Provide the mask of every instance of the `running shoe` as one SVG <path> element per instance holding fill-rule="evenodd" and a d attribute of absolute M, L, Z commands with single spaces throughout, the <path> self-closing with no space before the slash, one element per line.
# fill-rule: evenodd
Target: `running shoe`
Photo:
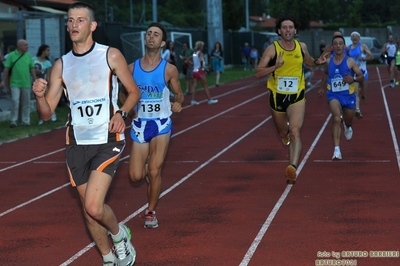
<path fill-rule="evenodd" d="M 284 145 L 288 146 L 290 143 L 290 137 L 288 133 L 283 139 L 282 137 L 282 141 Z"/>
<path fill-rule="evenodd" d="M 218 100 L 216 99 L 211 99 L 209 100 L 208 101 L 209 106 L 210 105 L 218 103 Z"/>
<path fill-rule="evenodd" d="M 353 133 L 352 127 L 350 126 L 351 127 L 347 127 L 344 123 L 344 135 L 346 139 L 347 140 L 351 140 Z"/>
<path fill-rule="evenodd" d="M 355 112 L 355 117 L 359 119 L 363 118 L 362 114 L 359 108 L 357 108 Z"/>
<path fill-rule="evenodd" d="M 156 217 L 155 211 L 151 211 L 147 210 L 145 212 L 145 221 L 144 228 L 157 228 L 158 226 L 158 221 Z"/>
<path fill-rule="evenodd" d="M 399 85 L 399 81 L 396 81 L 395 84 L 396 86 Z"/>
<path fill-rule="evenodd" d="M 341 152 L 340 149 L 335 149 L 332 157 L 332 160 L 341 160 L 342 158 Z"/>
<path fill-rule="evenodd" d="M 393 80 L 391 80 L 390 85 L 390 87 L 394 88 L 395 86 L 395 81 Z"/>
<path fill-rule="evenodd" d="M 120 266 L 131 266 L 134 264 L 136 257 L 136 252 L 131 242 L 131 235 L 130 230 L 127 226 L 123 225 L 119 225 L 121 231 L 122 230 L 123 234 L 123 238 L 118 242 L 114 242 L 114 249 L 115 255 L 117 259 L 117 265 Z"/>
<path fill-rule="evenodd" d="M 200 103 L 194 100 L 191 100 L 191 105 L 199 105 Z"/>
<path fill-rule="evenodd" d="M 288 165 L 290 166 L 287 166 L 285 173 L 287 180 L 287 184 L 294 184 L 296 180 L 297 175 L 296 170 L 296 168 L 292 165 Z"/>

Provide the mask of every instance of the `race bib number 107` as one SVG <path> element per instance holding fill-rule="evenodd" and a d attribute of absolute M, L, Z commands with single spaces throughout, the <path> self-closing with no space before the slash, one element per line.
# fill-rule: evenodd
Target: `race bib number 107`
<path fill-rule="evenodd" d="M 73 121 L 72 119 L 74 125 L 84 126 L 85 125 L 96 125 L 106 123 L 109 121 L 109 110 L 105 107 L 108 106 L 107 99 L 103 98 L 97 99 L 91 99 L 78 101 L 74 101 L 71 110 Z"/>

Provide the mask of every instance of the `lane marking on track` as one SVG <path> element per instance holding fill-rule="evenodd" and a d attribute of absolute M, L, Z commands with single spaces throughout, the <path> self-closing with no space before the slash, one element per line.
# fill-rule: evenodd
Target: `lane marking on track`
<path fill-rule="evenodd" d="M 273 220 L 283 203 L 287 197 L 293 186 L 294 185 L 290 184 L 286 186 L 286 187 L 278 201 L 270 213 L 262 227 L 254 240 L 249 248 L 239 266 L 246 266 L 248 265 L 258 246 L 267 231 Z M 300 174 L 303 167 L 307 161 L 310 155 L 314 149 L 321 136 L 327 125 L 332 115 L 330 114 L 325 121 L 325 122 L 317 135 L 309 149 L 305 155 L 298 168 L 297 169 L 298 179 Z"/>
<path fill-rule="evenodd" d="M 325 163 L 338 163 L 336 162 L 345 163 L 389 163 L 392 161 L 390 160 L 315 160 L 312 162 Z"/>
<path fill-rule="evenodd" d="M 269 120 L 273 117 L 269 116 L 261 122 L 256 126 L 249 130 L 243 135 L 239 138 L 223 149 L 215 155 L 199 166 L 191 172 L 185 176 L 173 185 L 164 191 L 160 195 L 160 199 L 172 191 L 184 182 L 202 169 L 235 145 L 255 131 L 255 130 L 259 128 Z M 81 250 L 59 266 L 64 266 L 68 265 L 77 259 L 86 252 L 90 249 L 96 245 L 95 244 L 94 241 Z M 124 224 L 131 220 L 139 214 L 144 211 L 148 205 L 147 203 L 126 218 L 119 223 Z"/>
<path fill-rule="evenodd" d="M 381 77 L 380 72 L 378 67 L 376 67 L 376 71 L 377 71 L 381 88 L 381 91 L 383 99 L 386 112 L 386 116 L 388 120 L 390 131 L 392 138 L 393 143 L 398 165 L 399 171 L 400 169 L 400 153 L 396 135 L 395 131 L 391 117 L 391 114 L 388 105 L 386 95 L 384 89 L 390 85 L 387 85 L 383 86 Z"/>
<path fill-rule="evenodd" d="M 0 169 L 0 173 L 13 168 L 23 165 L 27 163 L 32 162 L 41 158 L 43 158 L 59 152 L 65 150 L 65 148 L 60 149 L 56 150 L 55 151 L 44 154 L 33 158 L 19 163 L 13 165 L 8 167 L 2 168 Z"/>
<path fill-rule="evenodd" d="M 0 217 L 1 217 L 9 213 L 25 206 L 31 203 L 49 195 L 71 184 L 69 183 L 67 183 L 65 184 L 47 192 L 40 195 L 30 200 L 16 206 L 1 213 L 0 212 Z"/>

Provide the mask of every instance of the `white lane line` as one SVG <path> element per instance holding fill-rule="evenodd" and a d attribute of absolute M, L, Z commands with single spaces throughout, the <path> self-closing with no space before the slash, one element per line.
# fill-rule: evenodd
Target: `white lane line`
<path fill-rule="evenodd" d="M 2 168 L 1 167 L 0 172 L 3 172 L 10 169 L 20 166 L 25 164 L 39 159 L 42 158 L 46 157 L 59 152 L 65 150 L 65 148 L 60 149 L 56 150 L 55 151 L 44 154 L 40 156 L 35 157 L 31 159 L 18 163 L 8 167 Z"/>
<path fill-rule="evenodd" d="M 228 150 L 235 145 L 241 141 L 272 118 L 270 116 L 264 120 L 256 126 L 251 129 L 245 134 L 233 142 L 225 148 L 209 159 L 177 182 L 166 190 L 160 194 L 160 199 L 172 191 L 184 182 L 209 164 Z M 95 246 L 94 241 L 78 252 L 66 261 L 59 266 L 65 266 L 70 264 L 81 256 L 90 249 Z M 145 204 L 122 221 L 119 223 L 124 224 L 126 223 L 139 214 L 144 211 L 148 204 Z"/>
<path fill-rule="evenodd" d="M 389 163 L 392 161 L 388 160 L 340 160 L 340 163 Z M 336 163 L 339 161 L 329 160 L 315 160 L 312 162 L 323 163 Z"/>
<path fill-rule="evenodd" d="M 266 220 L 259 232 L 246 253 L 239 266 L 246 266 L 248 265 L 258 246 L 268 229 L 277 213 L 290 192 L 293 185 L 289 183 L 286 187 L 284 191 L 272 210 Z M 325 122 L 319 132 L 297 169 L 297 174 L 299 176 L 303 167 L 307 161 L 311 153 L 314 149 L 321 136 L 327 125 L 331 117 L 331 113 L 327 118 Z"/>
<path fill-rule="evenodd" d="M 397 162 L 399 170 L 400 170 L 400 154 L 399 147 L 396 136 L 395 131 L 391 117 L 391 114 L 388 105 L 384 88 L 388 86 L 389 85 L 383 86 L 381 77 L 378 66 L 376 68 L 378 75 L 381 88 L 381 91 L 383 99 L 386 112 L 386 114 L 388 121 L 391 134 L 395 152 L 397 160 Z"/>
<path fill-rule="evenodd" d="M 0 212 L 0 217 L 1 217 L 11 212 L 29 204 L 40 199 L 53 193 L 71 184 L 69 183 L 67 183 L 65 184 L 47 192 L 32 199 L 16 206 L 1 213 Z"/>

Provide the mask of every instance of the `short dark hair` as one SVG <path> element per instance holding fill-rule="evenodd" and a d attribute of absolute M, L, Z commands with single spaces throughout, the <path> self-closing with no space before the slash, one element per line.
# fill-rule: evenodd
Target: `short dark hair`
<path fill-rule="evenodd" d="M 153 22 L 148 26 L 147 30 L 152 27 L 158 27 L 160 30 L 161 28 L 162 34 L 163 32 L 162 41 L 166 42 L 167 40 L 167 33 L 165 27 L 160 23 L 157 22 Z"/>
<path fill-rule="evenodd" d="M 68 7 L 68 12 L 72 9 L 79 9 L 84 8 L 88 10 L 89 12 L 89 17 L 91 21 L 91 22 L 96 21 L 95 14 L 93 7 L 89 4 L 85 2 L 76 2 L 72 4 Z"/>
<path fill-rule="evenodd" d="M 280 37 L 279 31 L 278 31 L 281 27 L 282 22 L 287 20 L 292 21 L 296 30 L 296 34 L 298 33 L 298 29 L 300 25 L 300 24 L 296 16 L 291 14 L 286 14 L 284 15 L 283 15 L 279 18 L 276 20 L 276 24 L 275 31 Z"/>

